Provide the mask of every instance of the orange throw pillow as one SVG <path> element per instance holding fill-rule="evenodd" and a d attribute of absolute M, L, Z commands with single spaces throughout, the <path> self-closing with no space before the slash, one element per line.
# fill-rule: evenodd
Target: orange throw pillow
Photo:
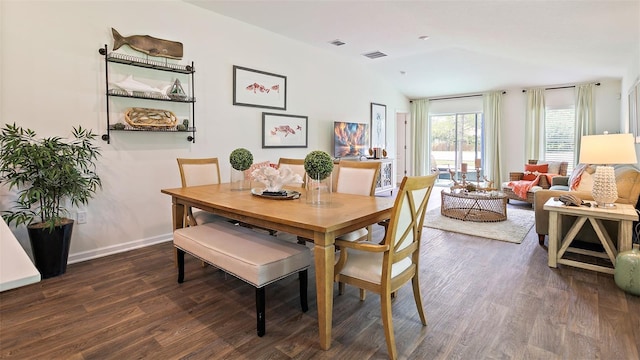
<path fill-rule="evenodd" d="M 525 168 L 524 175 L 522 179 L 523 180 L 532 181 L 536 179 L 539 174 L 548 172 L 548 164 L 537 165 L 527 164 L 526 163 Z"/>

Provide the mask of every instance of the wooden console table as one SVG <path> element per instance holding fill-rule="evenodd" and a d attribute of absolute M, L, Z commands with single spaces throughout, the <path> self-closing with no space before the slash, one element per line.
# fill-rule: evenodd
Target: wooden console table
<path fill-rule="evenodd" d="M 551 197 L 544 205 L 544 210 L 549 211 L 549 231 L 548 266 L 556 268 L 558 263 L 606 273 L 613 274 L 614 268 L 582 262 L 564 258 L 565 253 L 570 252 L 610 260 L 615 268 L 615 260 L 618 252 L 630 250 L 632 243 L 632 222 L 638 220 L 634 207 L 628 204 L 616 204 L 616 208 L 596 208 L 592 202 L 592 207 L 582 206 L 567 206 Z M 598 238 L 605 250 L 605 253 L 577 248 L 570 246 L 581 228 L 588 221 L 592 224 Z M 602 220 L 618 221 L 618 231 L 617 248 L 613 243 L 611 238 L 603 225 Z M 578 217 L 564 238 L 561 239 L 563 217 L 568 215 Z"/>

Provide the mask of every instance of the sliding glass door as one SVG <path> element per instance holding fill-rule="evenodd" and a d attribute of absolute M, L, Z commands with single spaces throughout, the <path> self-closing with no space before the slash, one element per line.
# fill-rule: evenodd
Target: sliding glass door
<path fill-rule="evenodd" d="M 430 115 L 431 137 L 431 161 L 435 163 L 440 172 L 439 180 L 450 179 L 450 170 L 452 170 L 456 179 L 461 179 L 461 171 L 466 170 L 468 181 L 476 181 L 476 168 L 482 168 L 483 150 L 483 118 L 482 113 L 455 113 L 455 114 Z"/>

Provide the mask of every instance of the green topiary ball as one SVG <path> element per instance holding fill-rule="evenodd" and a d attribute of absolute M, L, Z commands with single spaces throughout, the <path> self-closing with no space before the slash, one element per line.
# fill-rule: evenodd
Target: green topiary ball
<path fill-rule="evenodd" d="M 327 153 L 323 151 L 316 150 L 309 153 L 305 158 L 304 163 L 304 167 L 306 172 L 310 177 L 318 180 L 322 180 L 328 177 L 332 173 L 334 165 L 331 156 Z"/>
<path fill-rule="evenodd" d="M 187 129 L 187 127 L 186 126 L 182 124 L 179 124 L 176 126 L 176 130 L 179 131 L 186 131 Z"/>
<path fill-rule="evenodd" d="M 249 169 L 253 162 L 253 157 L 252 153 L 248 150 L 244 148 L 239 148 L 232 151 L 230 155 L 230 162 L 233 168 L 237 170 L 242 171 Z"/>

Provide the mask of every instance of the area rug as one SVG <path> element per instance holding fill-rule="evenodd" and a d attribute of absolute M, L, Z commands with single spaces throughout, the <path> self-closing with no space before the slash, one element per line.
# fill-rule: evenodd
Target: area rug
<path fill-rule="evenodd" d="M 510 207 L 507 210 L 507 220 L 499 222 L 475 222 L 458 220 L 442 216 L 439 207 L 428 211 L 425 217 L 424 226 L 426 227 L 475 236 L 518 244 L 522 242 L 535 222 L 533 210 L 522 209 Z"/>

